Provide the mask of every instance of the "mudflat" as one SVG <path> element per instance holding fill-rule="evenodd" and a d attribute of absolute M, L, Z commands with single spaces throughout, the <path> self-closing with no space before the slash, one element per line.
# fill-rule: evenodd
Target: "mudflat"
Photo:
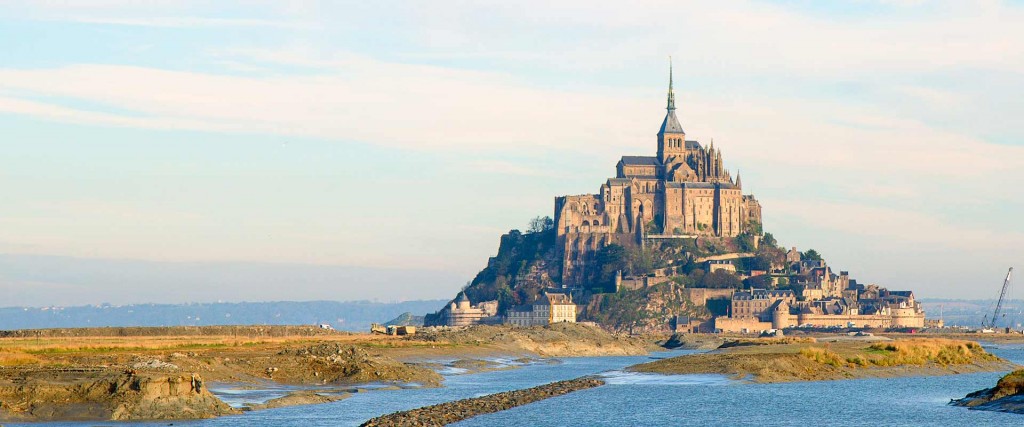
<path fill-rule="evenodd" d="M 765 383 L 933 375 L 944 375 L 977 372 L 1003 371 L 1012 369 L 1015 365 L 987 352 L 977 342 L 936 338 L 902 339 L 874 342 L 845 341 L 819 342 L 813 338 L 785 338 L 775 339 L 748 340 L 747 346 L 742 342 L 708 353 L 682 356 L 631 366 L 630 371 L 669 374 L 724 374 L 733 378 Z"/>
<path fill-rule="evenodd" d="M 398 386 L 439 387 L 443 379 L 436 371 L 438 359 L 446 359 L 468 371 L 495 369 L 478 359 L 494 355 L 531 357 L 645 354 L 657 348 L 648 340 L 609 333 L 599 328 L 575 323 L 528 328 L 491 326 L 430 330 L 408 337 L 324 331 L 314 327 L 269 327 L 265 326 L 152 328 L 107 328 L 0 331 L 0 421 L 121 420 L 184 419 L 213 417 L 238 413 L 207 390 L 210 383 L 250 384 L 257 385 L 272 382 L 291 385 L 319 386 L 314 393 L 294 393 L 272 401 L 251 405 L 248 409 L 328 402 L 346 397 L 345 389 L 368 383 L 390 383 Z"/>

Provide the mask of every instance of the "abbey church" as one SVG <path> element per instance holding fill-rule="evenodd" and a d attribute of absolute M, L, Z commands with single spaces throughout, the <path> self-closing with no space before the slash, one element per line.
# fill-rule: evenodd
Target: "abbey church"
<path fill-rule="evenodd" d="M 575 287 L 581 284 L 583 267 L 602 246 L 617 242 L 632 241 L 640 243 L 646 238 L 734 237 L 751 228 L 759 228 L 761 223 L 761 206 L 752 195 L 743 195 L 739 173 L 735 178 L 724 168 L 721 151 L 715 148 L 713 140 L 707 148 L 694 140 L 688 140 L 677 116 L 670 67 L 666 114 L 657 135 L 657 156 L 623 156 L 616 166 L 616 176 L 607 180 L 600 188 L 599 193 L 556 197 L 554 224 L 557 233 L 559 249 L 563 250 L 562 282 L 564 287 Z"/>

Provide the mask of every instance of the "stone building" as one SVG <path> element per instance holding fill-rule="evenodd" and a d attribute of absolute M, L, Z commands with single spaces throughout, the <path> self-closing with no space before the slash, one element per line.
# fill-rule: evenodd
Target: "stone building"
<path fill-rule="evenodd" d="M 737 173 L 735 180 L 725 167 L 721 150 L 715 148 L 713 140 L 707 148 L 696 140 L 688 140 L 677 117 L 671 70 L 667 100 L 667 111 L 657 135 L 657 156 L 623 156 L 616 165 L 616 175 L 601 185 L 598 194 L 563 196 L 555 198 L 554 221 L 563 263 L 562 282 L 565 287 L 583 286 L 583 270 L 598 249 L 611 243 L 637 241 L 649 232 L 668 235 L 734 237 L 761 222 L 761 205 L 752 195 L 743 195 L 741 179 Z"/>
<path fill-rule="evenodd" d="M 452 301 L 438 313 L 438 318 L 436 325 L 432 323 L 428 326 L 466 326 L 483 323 L 498 323 L 497 313 L 498 309 L 498 301 L 484 301 L 474 306 L 464 292 L 460 292 L 456 299 Z"/>
<path fill-rule="evenodd" d="M 552 293 L 544 293 L 535 303 L 516 307 L 508 310 L 505 317 L 505 323 L 520 326 L 544 325 L 564 322 L 575 323 L 577 316 L 577 308 L 570 294 Z"/>
<path fill-rule="evenodd" d="M 722 270 L 728 271 L 734 273 L 736 272 L 736 267 L 731 261 L 727 260 L 710 260 L 705 262 L 705 270 L 708 273 L 713 273 L 717 271 Z"/>
<path fill-rule="evenodd" d="M 831 297 L 796 301 L 791 291 L 767 291 L 762 290 L 738 291 L 733 294 L 730 317 L 715 317 L 714 329 L 726 332 L 752 332 L 801 326 L 820 327 L 914 328 L 920 328 L 925 326 L 925 315 L 922 307 L 915 299 L 912 291 L 891 291 L 874 285 L 860 286 L 851 283 L 849 291 L 842 294 L 855 296 Z M 787 296 L 778 293 L 788 292 Z"/>
<path fill-rule="evenodd" d="M 732 317 L 751 317 L 770 322 L 772 315 L 772 311 L 779 302 L 784 302 L 790 305 L 796 303 L 796 298 L 792 290 L 778 290 L 752 289 L 748 291 L 737 291 L 732 296 L 730 311 Z"/>

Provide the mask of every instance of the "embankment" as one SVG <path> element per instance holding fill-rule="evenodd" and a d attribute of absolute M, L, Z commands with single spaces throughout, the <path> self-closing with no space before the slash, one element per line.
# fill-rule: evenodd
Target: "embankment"
<path fill-rule="evenodd" d="M 987 372 L 1011 369 L 1013 364 L 988 353 L 976 342 L 939 339 L 909 339 L 870 344 L 855 342 L 818 343 L 810 342 L 730 347 L 709 353 L 689 355 L 655 361 L 630 367 L 630 371 L 669 374 L 724 374 L 736 379 L 746 379 L 763 383 L 832 380 L 860 378 L 877 378 L 924 375 L 943 375 L 976 372 Z"/>
<path fill-rule="evenodd" d="M 453 423 L 479 415 L 502 411 L 541 400 L 603 385 L 604 381 L 594 378 L 585 377 L 551 383 L 527 389 L 498 393 L 480 397 L 460 400 L 406 411 L 398 412 L 371 419 L 361 425 L 367 427 L 390 426 L 439 426 Z"/>

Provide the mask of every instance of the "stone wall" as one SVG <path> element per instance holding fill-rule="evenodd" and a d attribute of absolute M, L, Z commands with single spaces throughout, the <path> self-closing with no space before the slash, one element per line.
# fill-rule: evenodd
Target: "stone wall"
<path fill-rule="evenodd" d="M 724 332 L 745 332 L 750 333 L 759 332 L 764 330 L 773 329 L 773 324 L 770 322 L 761 322 L 758 318 L 750 317 L 737 318 L 717 317 L 714 320 L 714 329 Z"/>
<path fill-rule="evenodd" d="M 704 306 L 708 299 L 731 299 L 734 289 L 719 289 L 697 288 L 687 288 L 682 290 L 683 293 L 689 301 L 698 306 Z"/>

